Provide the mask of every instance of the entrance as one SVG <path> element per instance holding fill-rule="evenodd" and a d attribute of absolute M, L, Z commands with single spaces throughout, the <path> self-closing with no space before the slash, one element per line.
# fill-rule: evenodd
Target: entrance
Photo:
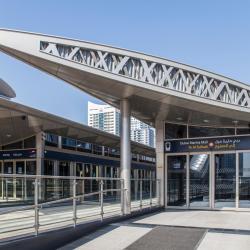
<path fill-rule="evenodd" d="M 244 151 L 233 151 L 231 152 L 214 152 L 175 154 L 166 154 L 166 169 L 165 173 L 167 182 L 165 187 L 166 195 L 166 206 L 168 207 L 200 209 L 236 209 L 245 208 L 250 209 L 250 152 Z"/>

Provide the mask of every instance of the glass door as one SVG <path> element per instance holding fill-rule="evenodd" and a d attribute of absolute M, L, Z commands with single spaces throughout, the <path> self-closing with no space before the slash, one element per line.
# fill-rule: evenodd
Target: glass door
<path fill-rule="evenodd" d="M 214 207 L 216 208 L 220 208 L 235 207 L 236 205 L 236 154 L 234 153 L 215 153 L 214 156 Z"/>
<path fill-rule="evenodd" d="M 16 187 L 15 185 L 16 198 L 18 198 L 23 199 L 25 195 L 25 183 L 24 178 L 18 178 L 14 179 L 15 181 Z M 25 161 L 17 161 L 15 162 L 16 166 L 16 173 L 22 175 L 26 174 L 25 173 Z"/>
<path fill-rule="evenodd" d="M 14 196 L 14 183 L 13 178 L 5 178 L 4 181 L 3 193 L 3 197 L 8 200 L 9 198 L 13 198 Z M 3 168 L 4 174 L 14 174 L 14 162 L 12 161 L 4 161 L 3 164 Z"/>
<path fill-rule="evenodd" d="M 210 204 L 210 191 L 209 193 L 210 187 L 210 155 L 205 153 L 200 153 L 202 154 L 191 154 L 189 158 L 189 204 L 190 208 L 209 208 Z"/>
<path fill-rule="evenodd" d="M 239 203 L 238 201 L 239 207 L 240 208 L 250 208 L 250 152 L 241 152 L 243 153 L 239 153 L 239 193 L 238 198 L 239 196 Z"/>
<path fill-rule="evenodd" d="M 187 181 L 187 155 L 170 155 L 168 156 L 167 157 L 167 206 L 171 206 L 186 207 L 187 205 L 186 193 Z"/>

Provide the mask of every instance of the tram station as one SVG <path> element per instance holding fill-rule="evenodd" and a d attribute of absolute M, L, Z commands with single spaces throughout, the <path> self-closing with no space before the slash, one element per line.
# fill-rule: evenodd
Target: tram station
<path fill-rule="evenodd" d="M 178 208 L 215 209 L 246 209 L 250 207 L 250 87 L 245 84 L 229 78 L 191 66 L 161 58 L 119 48 L 88 42 L 48 35 L 0 29 L 0 50 L 5 53 L 61 80 L 121 110 L 121 140 L 120 153 L 121 157 L 120 176 L 124 181 L 125 188 L 128 192 L 124 204 L 125 213 L 130 213 L 129 205 L 131 200 L 130 194 L 131 164 L 131 154 L 134 150 L 129 137 L 131 115 L 156 128 L 156 178 L 161 181 L 157 191 L 160 196 L 161 206 Z M 54 138 L 49 136 L 50 142 L 54 143 Z"/>

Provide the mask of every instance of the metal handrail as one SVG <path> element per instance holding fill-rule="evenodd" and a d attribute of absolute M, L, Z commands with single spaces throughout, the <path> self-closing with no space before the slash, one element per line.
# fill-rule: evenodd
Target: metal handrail
<path fill-rule="evenodd" d="M 59 176 L 41 175 L 32 175 L 14 174 L 0 174 L 0 178 L 24 178 L 37 179 L 35 178 L 42 179 L 59 179 L 78 180 L 115 180 L 113 181 L 118 180 L 123 181 L 123 179 L 122 178 L 118 178 L 102 177 L 88 177 L 70 176 Z"/>
<path fill-rule="evenodd" d="M 76 227 L 77 221 L 81 219 L 81 217 L 78 218 L 77 213 L 77 201 L 92 196 L 99 195 L 99 199 L 98 199 L 100 211 L 91 216 L 101 215 L 101 222 L 104 216 L 104 195 L 110 192 L 121 192 L 120 201 L 120 208 L 115 211 L 121 211 L 121 214 L 124 215 L 124 203 L 126 199 L 126 195 L 127 189 L 124 188 L 124 180 L 120 178 L 87 177 L 65 176 L 52 176 L 30 175 L 8 174 L 0 174 L 0 179 L 13 179 L 13 181 L 18 178 L 25 178 L 34 179 L 33 183 L 34 187 L 34 204 L 25 206 L 18 207 L 14 209 L 10 209 L 2 211 L 0 209 L 0 215 L 28 210 L 34 210 L 34 223 L 33 227 L 35 230 L 35 235 L 39 234 L 40 223 L 39 225 L 40 217 L 39 210 L 47 206 L 58 203 L 69 202 L 70 205 L 72 200 L 72 218 L 67 221 L 73 220 L 73 226 Z M 72 192 L 70 197 L 58 199 L 58 197 L 55 197 L 55 200 L 52 200 L 39 203 L 39 196 L 41 188 L 41 181 L 44 179 L 59 179 L 63 180 L 66 179 L 74 181 L 71 186 L 72 188 Z M 152 183 L 155 182 L 157 186 L 160 182 L 158 179 L 145 179 L 141 178 L 139 179 L 131 179 L 131 181 L 137 181 L 140 185 L 140 199 L 138 200 L 140 209 L 140 211 L 145 204 L 142 200 L 143 200 L 143 181 L 149 181 L 149 199 L 150 203 L 149 204 L 151 209 L 153 204 L 152 200 L 153 198 Z M 79 194 L 77 194 L 76 189 L 79 179 L 80 181 L 89 180 L 95 180 L 99 182 L 99 190 L 94 192 Z M 111 187 L 110 189 L 106 188 L 104 190 L 105 181 L 120 181 L 120 188 L 115 188 Z M 160 197 L 158 196 L 159 192 L 157 194 L 157 201 L 156 206 L 160 205 Z M 60 220 L 60 221 L 52 223 L 53 224 L 61 223 L 64 221 Z M 105 214 L 109 212 L 107 211 Z"/>

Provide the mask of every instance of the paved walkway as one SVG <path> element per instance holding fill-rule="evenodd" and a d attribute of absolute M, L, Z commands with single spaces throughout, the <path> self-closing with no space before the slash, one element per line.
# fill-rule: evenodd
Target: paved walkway
<path fill-rule="evenodd" d="M 145 216 L 135 220 L 131 220 L 123 223 L 113 224 L 90 235 L 82 238 L 60 249 L 63 250 L 75 249 L 90 250 L 102 250 L 111 249 L 109 250 L 133 249 L 176 250 L 190 249 L 207 250 L 250 250 L 250 212 L 211 211 L 173 210 L 167 210 L 163 212 Z M 186 240 L 192 231 L 197 229 L 202 230 L 197 236 L 195 241 L 190 241 Z M 173 246 L 174 240 L 178 243 Z M 183 241 L 186 246 L 186 248 L 183 248 Z M 178 232 L 179 228 L 184 232 Z"/>

